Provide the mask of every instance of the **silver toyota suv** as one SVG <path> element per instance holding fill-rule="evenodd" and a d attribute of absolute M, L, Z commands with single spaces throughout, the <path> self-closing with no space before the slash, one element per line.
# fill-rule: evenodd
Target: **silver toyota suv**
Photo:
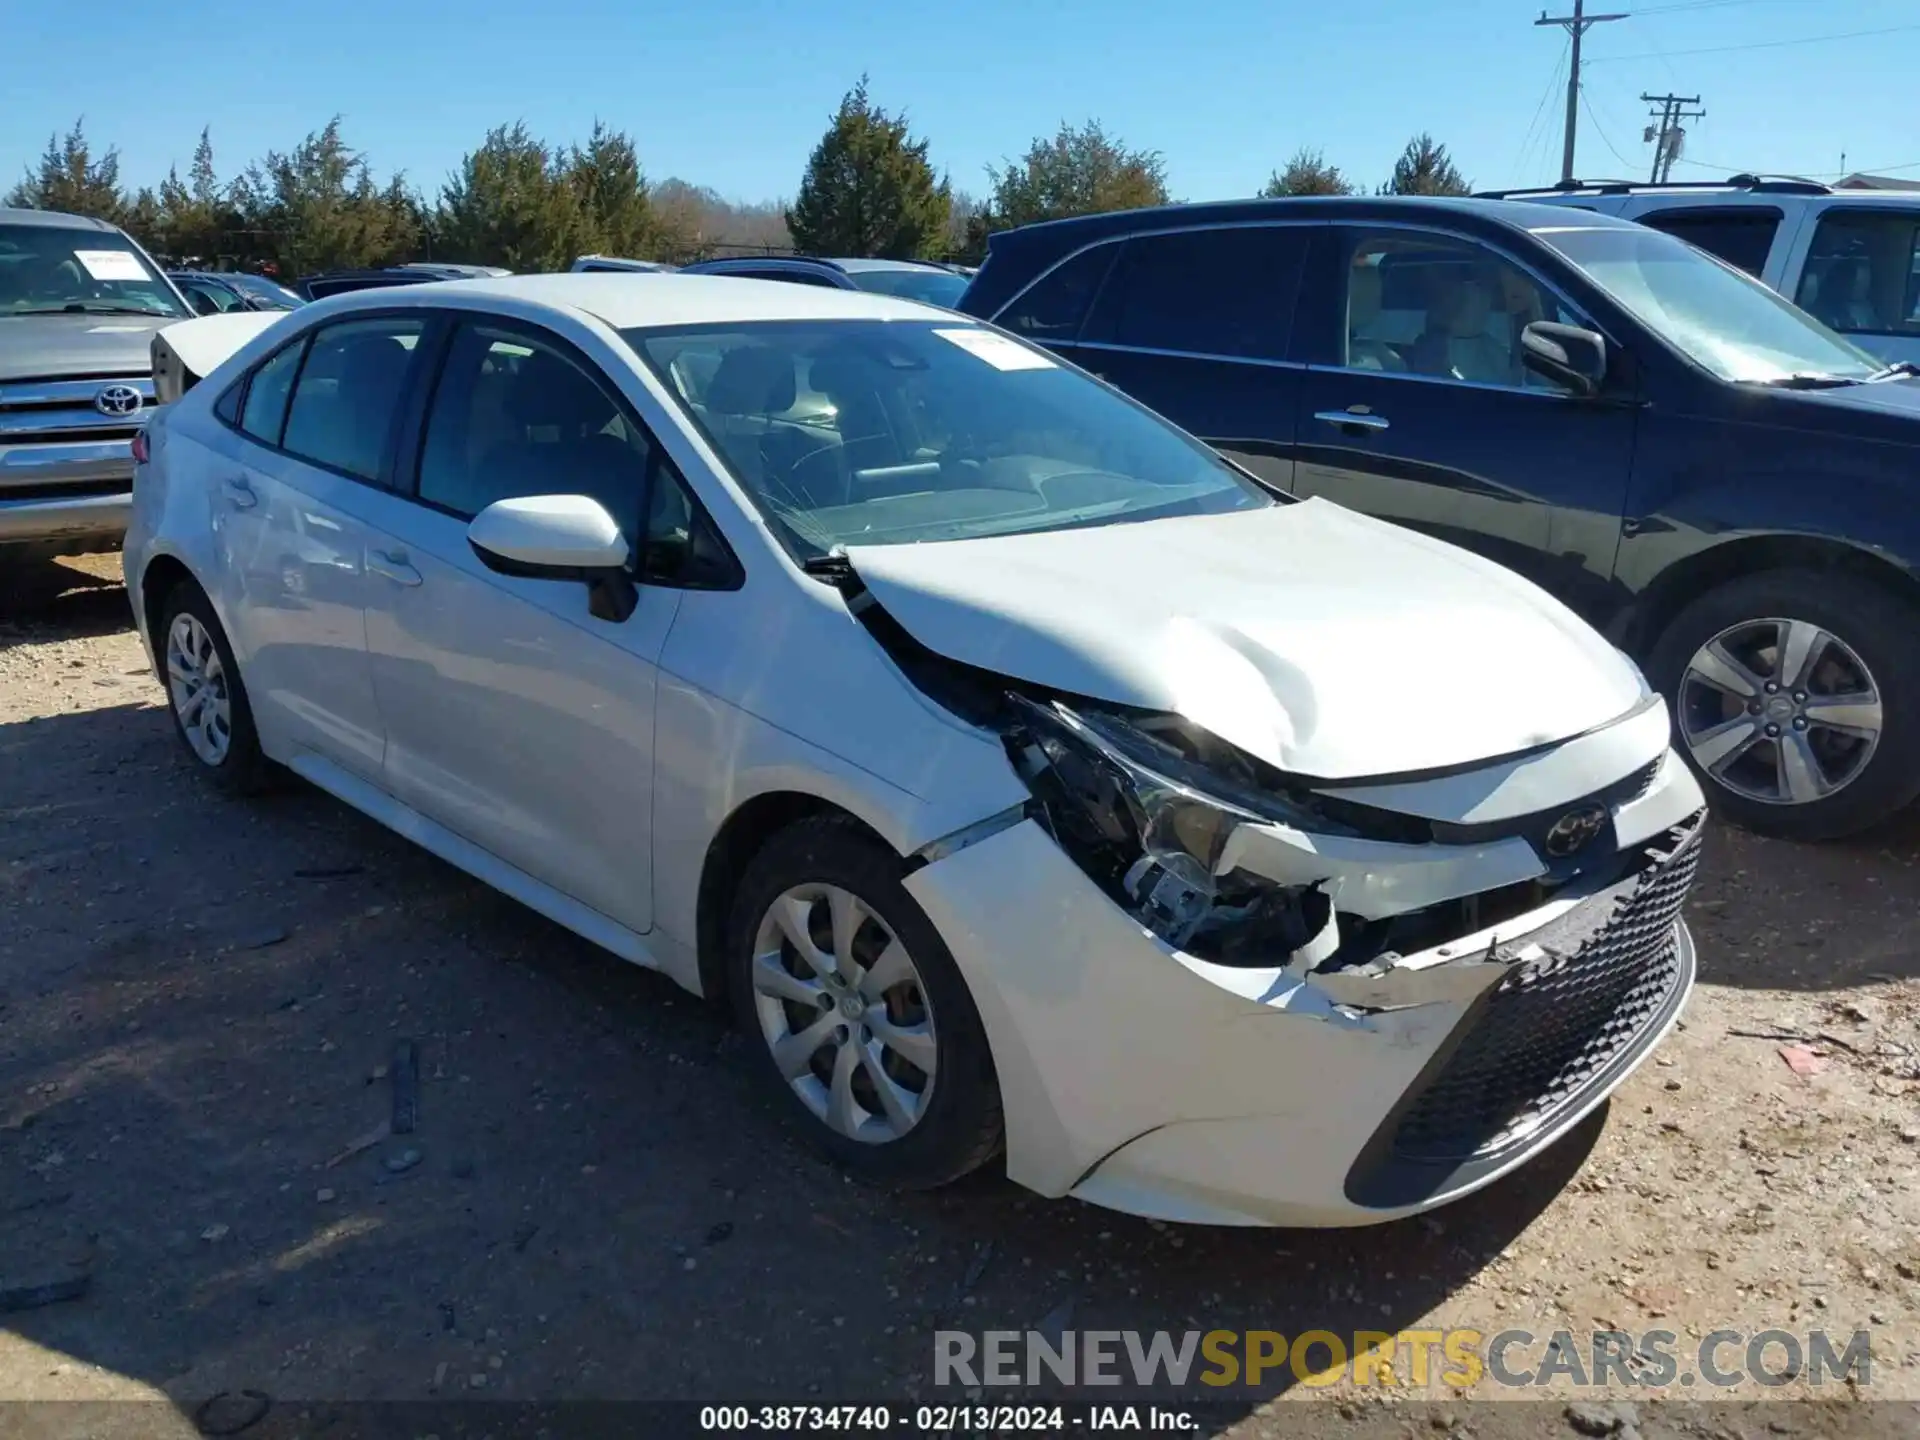
<path fill-rule="evenodd" d="M 0 573 L 29 556 L 82 553 L 117 546 L 125 529 L 131 495 L 132 443 L 154 405 L 151 346 L 155 331 L 194 314 L 158 266 L 123 230 L 99 220 L 53 212 L 0 208 Z"/>

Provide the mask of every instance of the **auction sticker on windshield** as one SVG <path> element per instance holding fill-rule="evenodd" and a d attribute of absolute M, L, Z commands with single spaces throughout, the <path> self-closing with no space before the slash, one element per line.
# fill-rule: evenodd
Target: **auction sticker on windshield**
<path fill-rule="evenodd" d="M 1003 371 L 1057 368 L 1054 361 L 1043 353 L 1024 346 L 1005 336 L 980 328 L 943 328 L 934 330 L 935 334 Z"/>
<path fill-rule="evenodd" d="M 150 277 L 132 252 L 112 250 L 76 250 L 73 255 L 96 281 L 145 281 Z"/>

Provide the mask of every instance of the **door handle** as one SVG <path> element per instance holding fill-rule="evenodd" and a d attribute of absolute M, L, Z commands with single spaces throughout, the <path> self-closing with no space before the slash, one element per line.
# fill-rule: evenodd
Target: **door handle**
<path fill-rule="evenodd" d="M 1387 431 L 1390 422 L 1385 418 L 1360 409 L 1351 409 L 1343 411 L 1328 411 L 1316 412 L 1315 419 L 1338 427 L 1376 432 Z"/>
<path fill-rule="evenodd" d="M 370 572 L 380 575 L 403 586 L 414 587 L 423 584 L 423 578 L 418 570 L 411 565 L 405 552 L 386 552 L 375 550 L 368 552 L 367 567 Z"/>
<path fill-rule="evenodd" d="M 245 477 L 233 477 L 226 480 L 223 487 L 229 503 L 236 509 L 253 509 L 258 503 L 258 498 Z"/>

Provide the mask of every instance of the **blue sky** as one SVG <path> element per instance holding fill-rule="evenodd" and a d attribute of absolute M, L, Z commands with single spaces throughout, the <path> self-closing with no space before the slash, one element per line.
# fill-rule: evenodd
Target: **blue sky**
<path fill-rule="evenodd" d="M 1097 117 L 1126 142 L 1162 151 L 1175 197 L 1195 200 L 1248 194 L 1301 143 L 1372 185 L 1413 131 L 1431 129 L 1477 186 L 1557 179 L 1564 98 L 1564 32 L 1532 25 L 1540 9 L 1526 0 L 1384 0 L 1339 4 L 1254 0 L 950 0 L 946 4 L 744 0 L 636 4 L 612 0 L 342 0 L 302 11 L 222 0 L 176 0 L 118 23 L 76 25 L 62 6 L 0 0 L 7 97 L 0 109 L 0 183 L 10 184 L 56 131 L 83 115 L 91 139 L 120 147 L 125 179 L 156 184 L 173 162 L 184 170 L 201 127 L 210 124 L 222 176 L 268 148 L 287 148 L 336 112 L 382 176 L 401 168 L 431 192 L 489 125 L 519 119 L 550 141 L 583 138 L 596 116 L 634 135 L 650 177 L 681 176 L 741 199 L 787 196 L 838 97 L 865 70 L 877 102 L 906 111 L 958 188 L 986 191 L 985 165 L 1013 156 L 1061 121 Z M 1711 165 L 1815 173 L 1880 165 L 1920 179 L 1920 132 L 1910 120 L 1920 62 L 1920 9 L 1910 0 L 1651 0 L 1630 19 L 1590 30 L 1578 166 L 1587 175 L 1644 172 L 1642 90 L 1702 94 L 1708 116 L 1691 130 L 1688 156 Z M 1705 178 L 1721 171 L 1683 163 L 1675 177 Z M 1593 10 L 1636 9 L 1631 0 L 1595 0 Z"/>

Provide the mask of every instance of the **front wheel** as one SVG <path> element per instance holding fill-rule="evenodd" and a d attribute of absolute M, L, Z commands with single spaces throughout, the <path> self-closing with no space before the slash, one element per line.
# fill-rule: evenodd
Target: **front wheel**
<path fill-rule="evenodd" d="M 734 898 L 727 934 L 728 985 L 738 1019 L 765 1077 L 810 1139 L 860 1178 L 909 1188 L 932 1188 L 976 1170 L 998 1151 L 1003 1133 L 1000 1099 L 982 1023 L 967 986 L 936 928 L 901 884 L 899 859 L 855 822 L 838 817 L 803 820 L 771 839 L 749 865 Z"/>
<path fill-rule="evenodd" d="M 1781 570 L 1740 577 L 1695 600 L 1673 618 L 1649 657 L 1649 677 L 1672 704 L 1677 745 L 1699 777 L 1715 809 L 1735 823 L 1762 834 L 1797 840 L 1832 839 L 1852 834 L 1891 816 L 1920 795 L 1920 610 L 1873 585 L 1843 573 Z"/>

